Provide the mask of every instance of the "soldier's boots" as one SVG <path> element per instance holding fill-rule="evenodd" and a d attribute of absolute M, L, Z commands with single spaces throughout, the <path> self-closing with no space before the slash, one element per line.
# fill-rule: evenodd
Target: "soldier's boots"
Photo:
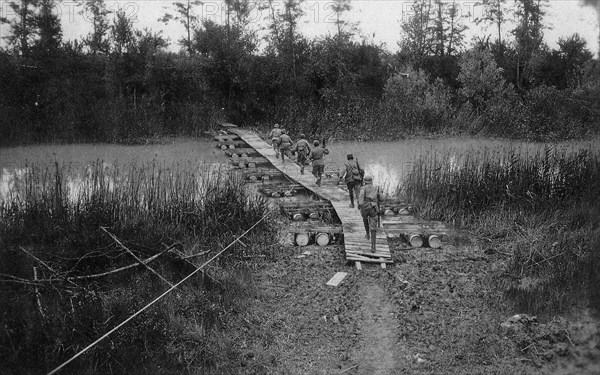
<path fill-rule="evenodd" d="M 371 252 L 374 253 L 376 252 L 376 231 L 371 231 Z"/>

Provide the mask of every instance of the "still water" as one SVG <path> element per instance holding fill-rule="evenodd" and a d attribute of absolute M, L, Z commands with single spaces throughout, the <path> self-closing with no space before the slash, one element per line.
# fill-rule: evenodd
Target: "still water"
<path fill-rule="evenodd" d="M 401 183 L 405 175 L 410 171 L 415 160 L 424 155 L 432 155 L 441 159 L 449 165 L 449 170 L 461 168 L 462 156 L 468 153 L 478 153 L 492 155 L 500 155 L 512 151 L 524 156 L 536 154 L 542 152 L 549 147 L 571 151 L 586 149 L 600 151 L 600 139 L 554 143 L 543 143 L 521 142 L 510 140 L 498 140 L 474 138 L 450 138 L 440 139 L 417 138 L 413 139 L 391 142 L 337 142 L 327 145 L 330 151 L 330 161 L 332 166 L 339 166 L 343 167 L 347 154 L 352 154 L 367 173 L 374 177 L 374 183 L 392 191 Z"/>
<path fill-rule="evenodd" d="M 2 174 L 0 180 L 0 201 L 7 199 L 27 171 L 27 165 L 53 165 L 56 161 L 60 166 L 68 165 L 73 174 L 71 181 L 74 190 L 84 181 L 90 165 L 100 162 L 107 168 L 118 167 L 122 169 L 128 165 L 137 165 L 156 162 L 159 166 L 184 165 L 200 169 L 200 165 L 224 163 L 227 159 L 211 139 L 176 138 L 165 140 L 161 144 L 139 145 L 90 144 L 40 145 L 0 148 L 0 164 Z M 461 156 L 468 152 L 500 153 L 515 150 L 523 154 L 534 154 L 549 146 L 568 150 L 589 149 L 596 151 L 600 150 L 600 139 L 549 144 L 470 138 L 432 139 L 417 138 L 392 142 L 334 142 L 327 145 L 331 153 L 326 159 L 326 169 L 342 169 L 347 155 L 351 153 L 368 174 L 373 176 L 375 183 L 387 189 L 393 190 L 410 170 L 413 163 L 420 155 L 440 155 L 451 167 L 460 168 Z"/>

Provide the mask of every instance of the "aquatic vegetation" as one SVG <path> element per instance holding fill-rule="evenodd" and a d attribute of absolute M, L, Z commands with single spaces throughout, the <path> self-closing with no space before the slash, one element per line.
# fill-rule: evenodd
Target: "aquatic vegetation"
<path fill-rule="evenodd" d="M 80 169 L 56 163 L 26 165 L 12 182 L 8 198 L 0 201 L 0 299 L 5 302 L 0 322 L 5 329 L 0 334 L 4 358 L 0 373 L 35 372 L 58 365 L 159 295 L 169 285 L 182 279 L 270 212 L 264 199 L 247 196 L 241 178 L 223 168 L 207 164 L 173 164 L 111 165 L 98 161 Z M 243 312 L 253 293 L 248 271 L 253 256 L 269 259 L 273 248 L 264 245 L 276 242 L 273 223 L 267 218 L 241 243 L 236 243 L 208 269 L 189 280 L 165 299 L 113 335 L 70 366 L 69 373 L 109 373 L 117 368 L 126 373 L 156 373 L 165 370 L 180 373 L 188 368 L 218 366 L 226 359 L 210 349 L 224 329 L 228 317 Z M 147 262 L 143 268 L 137 259 Z"/>
<path fill-rule="evenodd" d="M 398 189 L 398 194 L 404 194 L 420 216 L 449 222 L 470 230 L 477 236 L 487 254 L 501 254 L 502 264 L 494 280 L 507 298 L 522 310 L 539 313 L 567 307 L 574 303 L 599 307 L 600 277 L 593 271 L 600 263 L 599 243 L 600 239 L 600 204 L 597 198 L 600 194 L 600 152 L 592 149 L 570 150 L 548 147 L 542 151 L 530 154 L 519 154 L 508 148 L 504 152 L 474 151 L 460 155 L 458 162 L 449 155 L 427 154 L 416 161 L 403 186 Z"/>
<path fill-rule="evenodd" d="M 522 154 L 513 149 L 497 150 L 471 151 L 461 155 L 428 153 L 416 160 L 400 191 L 420 210 L 421 214 L 463 226 L 470 224 L 476 215 L 491 209 L 510 207 L 526 211 L 542 209 L 549 204 L 555 205 L 559 203 L 588 198 L 600 192 L 600 185 L 596 182 L 600 176 L 600 155 L 590 150 L 567 151 L 549 147 L 545 149 L 531 154 Z"/>

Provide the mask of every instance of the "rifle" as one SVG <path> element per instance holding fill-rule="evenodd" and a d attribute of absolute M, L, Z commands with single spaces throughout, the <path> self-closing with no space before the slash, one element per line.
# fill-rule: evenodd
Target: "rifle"
<path fill-rule="evenodd" d="M 380 228 L 381 228 L 381 208 L 380 203 L 379 188 L 377 188 L 378 192 L 377 193 L 377 227 Z"/>
<path fill-rule="evenodd" d="M 363 186 L 364 172 L 364 171 L 360 166 L 358 160 L 358 158 L 356 158 L 356 164 L 359 171 L 360 181 L 360 186 Z"/>

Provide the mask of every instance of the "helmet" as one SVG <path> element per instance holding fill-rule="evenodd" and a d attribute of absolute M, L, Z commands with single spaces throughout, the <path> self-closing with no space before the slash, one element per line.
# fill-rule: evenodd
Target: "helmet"
<path fill-rule="evenodd" d="M 373 181 L 373 177 L 371 176 L 365 176 L 363 180 L 364 183 L 372 183 Z"/>
<path fill-rule="evenodd" d="M 301 133 L 299 136 L 300 139 L 301 137 L 301 139 L 306 137 L 305 134 Z"/>
<path fill-rule="evenodd" d="M 352 160 L 353 158 L 353 154 L 348 154 L 347 157 L 348 160 Z"/>
<path fill-rule="evenodd" d="M 319 146 L 320 144 L 319 140 L 314 140 L 313 143 L 314 146 Z"/>
<path fill-rule="evenodd" d="M 275 128 L 279 128 L 279 124 L 277 122 L 274 126 Z"/>

